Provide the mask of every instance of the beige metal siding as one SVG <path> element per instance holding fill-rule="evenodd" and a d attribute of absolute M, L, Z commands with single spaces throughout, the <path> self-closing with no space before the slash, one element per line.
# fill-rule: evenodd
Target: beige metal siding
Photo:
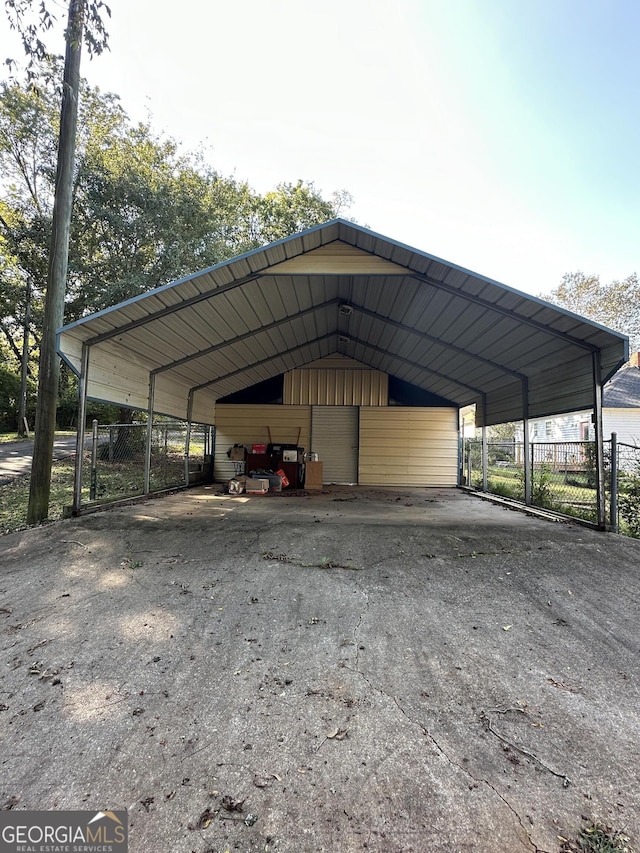
<path fill-rule="evenodd" d="M 234 475 L 234 466 L 228 459 L 226 454 L 229 447 L 236 443 L 250 446 L 255 443 L 268 444 L 270 440 L 276 443 L 297 443 L 306 449 L 310 448 L 310 406 L 218 404 L 216 408 L 216 441 L 214 465 L 214 476 L 216 480 L 228 480 Z"/>
<path fill-rule="evenodd" d="M 284 377 L 283 401 L 291 405 L 356 406 L 362 405 L 371 406 L 386 406 L 388 401 L 388 377 L 386 373 L 369 369 L 333 368 L 301 369 L 287 372 Z"/>
<path fill-rule="evenodd" d="M 343 484 L 357 482 L 358 468 L 358 408 L 345 406 L 314 406 L 311 411 L 311 448 L 318 456 L 323 465 L 323 482 L 328 484 L 332 483 Z"/>
<path fill-rule="evenodd" d="M 360 411 L 358 483 L 362 485 L 453 486 L 457 483 L 458 440 L 457 422 L 458 414 L 456 408 L 363 407 Z"/>
<path fill-rule="evenodd" d="M 402 275 L 407 273 L 405 268 L 380 257 L 340 241 L 335 241 L 306 253 L 277 264 L 270 268 L 270 272 L 278 272 L 288 274 L 339 274 L 343 275 L 384 274 L 391 274 Z"/>
<path fill-rule="evenodd" d="M 89 397 L 137 409 L 148 409 L 149 378 L 149 366 L 144 363 L 133 353 L 126 352 L 126 359 L 120 364 L 117 358 L 105 358 L 103 353 L 96 347 L 90 351 L 91 359 L 88 372 L 87 393 Z"/>
<path fill-rule="evenodd" d="M 194 393 L 193 404 L 192 419 L 194 423 L 215 424 L 215 419 L 216 403 L 215 399 L 208 389 L 206 389 Z"/>

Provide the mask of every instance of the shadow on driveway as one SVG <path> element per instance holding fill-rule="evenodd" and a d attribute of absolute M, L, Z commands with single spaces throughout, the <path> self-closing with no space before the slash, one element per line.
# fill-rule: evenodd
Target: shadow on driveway
<path fill-rule="evenodd" d="M 228 497 L 213 486 L 3 536 L 0 576 L 1 679 L 0 684 L 0 804 L 18 809 L 129 809 L 130 851 L 382 851 L 479 851 L 512 853 L 559 850 L 558 836 L 575 837 L 587 818 L 604 821 L 639 838 L 640 697 L 638 687 L 639 542 L 566 524 L 543 521 L 492 505 L 459 491 L 334 488 L 303 496 Z"/>

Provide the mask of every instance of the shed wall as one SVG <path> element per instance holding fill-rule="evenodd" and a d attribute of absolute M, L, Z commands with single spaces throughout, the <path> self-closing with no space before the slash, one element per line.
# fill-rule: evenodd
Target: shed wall
<path fill-rule="evenodd" d="M 234 467 L 227 457 L 227 451 L 234 443 L 249 445 L 256 443 L 268 444 L 269 442 L 296 443 L 308 450 L 310 443 L 311 408 L 307 406 L 232 404 L 217 404 L 216 409 L 216 435 L 214 465 L 214 479 L 219 480 L 228 480 L 235 474 Z"/>
<path fill-rule="evenodd" d="M 359 485 L 419 486 L 453 486 L 457 484 L 458 470 L 458 411 L 454 408 L 433 408 L 389 407 L 385 408 L 361 407 L 360 412 L 359 451 Z"/>
<path fill-rule="evenodd" d="M 370 369 L 332 368 L 321 369 L 299 369 L 287 372 L 284 377 L 283 400 L 285 404 L 296 405 L 355 406 L 363 405 L 372 406 L 386 406 L 388 402 L 388 374 Z"/>

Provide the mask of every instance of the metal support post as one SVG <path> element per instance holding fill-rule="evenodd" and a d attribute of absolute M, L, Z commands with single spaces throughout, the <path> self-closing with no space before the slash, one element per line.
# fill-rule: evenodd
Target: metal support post
<path fill-rule="evenodd" d="M 483 423 L 481 439 L 482 437 L 482 491 L 486 493 L 488 490 L 488 450 L 486 420 L 486 394 L 483 394 L 482 404 L 483 406 Z"/>
<path fill-rule="evenodd" d="M 144 494 L 147 495 L 150 493 L 150 479 L 151 457 L 153 432 L 153 419 L 156 376 L 154 372 L 150 373 L 149 385 L 148 416 L 145 454 L 144 487 Z"/>
<path fill-rule="evenodd" d="M 74 493 L 72 507 L 73 514 L 77 514 L 80 510 L 82 498 L 83 454 L 84 447 L 87 391 L 89 362 L 89 346 L 83 342 L 81 360 L 81 367 L 78 391 L 78 419 L 75 466 L 74 481 Z"/>
<path fill-rule="evenodd" d="M 605 466 L 604 461 L 603 423 L 602 400 L 601 354 L 599 350 L 592 354 L 594 402 L 594 416 L 596 463 L 597 511 L 597 528 L 604 530 L 606 526 Z"/>
<path fill-rule="evenodd" d="M 92 439 L 91 462 L 90 493 L 90 500 L 92 501 L 96 499 L 97 487 L 97 457 L 98 435 L 98 420 L 93 418 L 92 425 Z"/>
<path fill-rule="evenodd" d="M 193 403 L 193 390 L 190 390 L 188 395 L 187 416 L 187 426 L 185 444 L 185 485 L 189 487 L 189 458 L 190 448 L 191 426 Z"/>
<path fill-rule="evenodd" d="M 532 465 L 529 435 L 528 400 L 528 381 L 525 376 L 522 381 L 523 427 L 523 454 L 524 476 L 525 505 L 531 505 L 532 499 Z"/>
<path fill-rule="evenodd" d="M 484 425 L 482 428 L 482 491 L 486 493 L 488 490 L 488 453 L 487 434 L 487 430 Z"/>
<path fill-rule="evenodd" d="M 614 532 L 618 532 L 618 460 L 617 437 L 617 433 L 613 432 L 611 435 L 611 446 L 610 501 L 610 529 Z"/>

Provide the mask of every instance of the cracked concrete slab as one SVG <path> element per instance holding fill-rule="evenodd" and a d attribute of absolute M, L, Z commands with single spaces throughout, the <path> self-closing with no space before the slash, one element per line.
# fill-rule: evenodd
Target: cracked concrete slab
<path fill-rule="evenodd" d="M 309 495 L 223 496 L 215 486 L 48 525 L 0 540 L 0 730 L 2 734 L 0 806 L 22 809 L 129 809 L 130 851 L 188 851 L 481 851 L 512 853 L 559 850 L 558 836 L 574 837 L 587 819 L 601 820 L 640 838 L 640 737 L 638 631 L 640 542 L 521 515 L 454 490 L 332 489 Z"/>

